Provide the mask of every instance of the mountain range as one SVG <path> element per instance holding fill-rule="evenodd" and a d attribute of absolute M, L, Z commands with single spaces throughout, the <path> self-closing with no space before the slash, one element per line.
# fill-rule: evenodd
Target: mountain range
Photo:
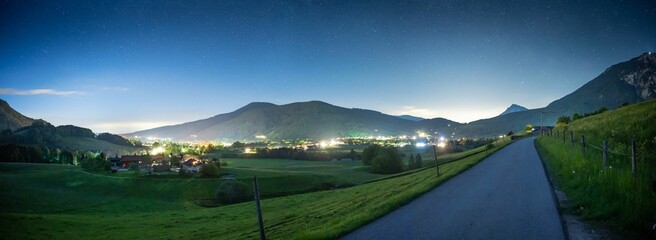
<path fill-rule="evenodd" d="M 318 139 L 347 136 L 379 136 L 413 134 L 419 131 L 457 137 L 489 137 L 523 129 L 527 124 L 538 125 L 553 125 L 559 116 L 585 113 L 594 111 L 602 107 L 615 108 L 624 103 L 635 103 L 656 97 L 656 54 L 646 53 L 635 58 L 609 67 L 604 72 L 575 91 L 543 108 L 529 110 L 516 104 L 512 105 L 499 116 L 467 123 L 458 123 L 444 118 L 424 119 L 411 116 L 393 116 L 370 110 L 343 108 L 319 101 L 301 102 L 282 105 L 267 103 L 251 103 L 233 112 L 219 115 L 209 118 L 192 122 L 140 131 L 125 135 L 130 137 L 139 136 L 149 136 L 182 140 L 253 140 L 255 136 L 262 135 L 275 139 L 313 138 Z"/>
<path fill-rule="evenodd" d="M 180 124 L 149 129 L 122 135 L 126 137 L 146 136 L 150 137 L 169 138 L 176 140 L 219 140 L 223 141 L 246 140 L 256 140 L 256 136 L 263 135 L 270 139 L 296 139 L 303 138 L 324 139 L 349 136 L 353 137 L 403 135 L 413 135 L 420 131 L 432 134 L 437 133 L 444 136 L 461 137 L 490 137 L 521 130 L 528 124 L 537 125 L 553 125 L 559 116 L 570 116 L 576 113 L 582 114 L 595 111 L 603 107 L 611 109 L 626 103 L 634 103 L 656 98 L 656 54 L 646 53 L 632 59 L 611 66 L 598 76 L 571 93 L 551 103 L 543 108 L 529 109 L 513 104 L 499 116 L 467 123 L 460 123 L 443 118 L 425 119 L 412 116 L 394 116 L 371 110 L 352 108 L 345 108 L 318 101 L 300 102 L 281 105 L 262 102 L 251 103 L 235 111 L 200 120 Z M 15 111 L 5 101 L 0 101 L 0 127 L 15 130 L 29 125 L 35 121 Z"/>

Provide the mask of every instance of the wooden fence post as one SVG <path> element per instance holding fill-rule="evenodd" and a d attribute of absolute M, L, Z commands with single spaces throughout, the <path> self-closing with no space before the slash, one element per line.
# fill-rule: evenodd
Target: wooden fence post
<path fill-rule="evenodd" d="M 637 175 L 637 168 L 636 164 L 637 158 L 636 145 L 635 140 L 635 136 L 633 136 L 631 141 L 631 145 L 632 155 L 631 154 L 632 162 L 631 160 L 632 173 L 634 177 Z"/>
<path fill-rule="evenodd" d="M 585 156 L 586 152 L 586 148 L 585 139 L 584 135 L 581 135 L 581 143 L 583 155 Z"/>
<path fill-rule="evenodd" d="M 603 168 L 605 168 L 607 167 L 608 155 L 608 144 L 607 140 L 604 140 L 603 145 Z"/>
<path fill-rule="evenodd" d="M 258 185 L 257 178 L 255 175 L 253 178 L 253 188 L 257 211 L 258 221 L 258 223 L 260 234 L 261 239 L 264 240 L 266 239 L 266 236 L 263 221 L 260 203 L 259 190 Z"/>
<path fill-rule="evenodd" d="M 439 166 L 437 158 L 436 146 L 434 144 L 433 147 L 434 153 L 436 168 L 437 176 L 438 178 L 440 174 L 439 171 Z M 485 145 L 485 148 L 487 152 L 487 145 Z"/>
<path fill-rule="evenodd" d="M 567 130 L 564 130 L 563 133 L 563 143 L 567 142 L 566 141 L 566 134 Z"/>
<path fill-rule="evenodd" d="M 573 131 L 570 131 L 570 138 L 571 146 L 574 146 L 574 142 Z"/>
<path fill-rule="evenodd" d="M 560 138 L 560 131 L 557 131 L 557 138 Z"/>

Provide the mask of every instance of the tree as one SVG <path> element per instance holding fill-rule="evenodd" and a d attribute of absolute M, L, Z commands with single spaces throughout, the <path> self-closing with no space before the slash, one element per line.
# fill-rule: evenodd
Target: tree
<path fill-rule="evenodd" d="M 415 159 L 413 154 L 410 154 L 408 160 L 408 169 L 412 169 L 416 168 L 416 166 Z"/>
<path fill-rule="evenodd" d="M 372 161 L 373 159 L 383 148 L 379 145 L 373 144 L 375 145 L 371 145 L 364 149 L 362 153 L 362 159 L 363 165 L 372 165 Z"/>
<path fill-rule="evenodd" d="M 94 157 L 89 157 L 86 153 L 82 153 L 79 157 L 79 162 L 81 167 L 86 171 L 90 172 L 107 171 L 111 170 L 111 167 L 109 162 L 108 162 L 104 153 L 100 153 L 98 156 Z"/>
<path fill-rule="evenodd" d="M 371 163 L 372 167 L 372 171 L 376 173 L 381 173 L 385 174 L 396 173 L 403 171 L 403 166 L 401 158 L 401 155 L 396 148 L 391 147 L 389 148 L 381 148 L 372 160 Z"/>
<path fill-rule="evenodd" d="M 241 148 L 245 147 L 245 144 L 238 141 L 236 141 L 230 146 L 233 148 Z"/>
<path fill-rule="evenodd" d="M 422 158 L 420 154 L 418 153 L 417 152 L 415 159 L 416 168 L 421 168 L 423 164 L 422 163 Z"/>
<path fill-rule="evenodd" d="M 560 116 L 557 121 L 557 124 L 567 124 L 571 122 L 571 118 L 568 116 Z"/>

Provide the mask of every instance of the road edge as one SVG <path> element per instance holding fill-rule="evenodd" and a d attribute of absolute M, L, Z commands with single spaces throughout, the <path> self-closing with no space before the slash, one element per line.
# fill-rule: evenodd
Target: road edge
<path fill-rule="evenodd" d="M 567 222 L 563 216 L 562 210 L 554 188 L 552 180 L 548 171 L 543 157 L 538 148 L 536 144 L 537 144 L 538 137 L 534 138 L 533 143 L 535 149 L 540 159 L 541 164 L 545 175 L 549 184 L 551 191 L 552 200 L 553 200 L 558 212 L 560 221 L 563 231 L 564 236 L 566 240 L 570 240 L 570 235 L 568 227 Z"/>

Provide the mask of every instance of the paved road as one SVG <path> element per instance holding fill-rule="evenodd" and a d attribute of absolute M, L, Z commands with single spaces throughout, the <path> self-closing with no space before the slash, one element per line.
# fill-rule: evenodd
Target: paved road
<path fill-rule="evenodd" d="M 473 167 L 395 211 L 363 227 L 344 237 L 344 239 L 547 239 L 565 239 L 559 216 L 548 181 L 533 143 L 534 137 L 520 140 L 497 152 Z"/>

